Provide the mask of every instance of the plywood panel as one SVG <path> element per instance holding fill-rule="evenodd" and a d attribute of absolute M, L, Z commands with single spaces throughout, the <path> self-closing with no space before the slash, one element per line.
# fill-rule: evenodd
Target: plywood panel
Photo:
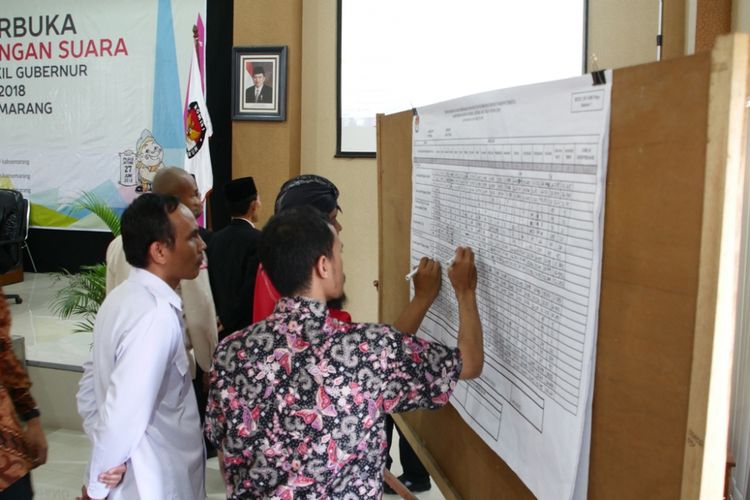
<path fill-rule="evenodd" d="M 719 498 L 724 490 L 724 466 L 727 461 L 727 440 L 732 362 L 737 316 L 737 304 L 741 224 L 745 179 L 745 142 L 747 131 L 748 72 L 750 51 L 748 34 L 718 37 L 712 54 L 708 112 L 706 168 L 703 203 L 703 215 L 690 394 L 687 422 L 685 457 L 682 480 L 682 499 Z"/>
<path fill-rule="evenodd" d="M 679 498 L 682 478 L 682 463 L 689 394 L 700 249 L 710 65 L 708 54 L 615 71 L 614 76 L 601 295 L 590 476 L 590 498 L 630 498 Z"/>
<path fill-rule="evenodd" d="M 589 499 L 681 497 L 689 408 L 707 405 L 707 396 L 690 401 L 690 388 L 696 384 L 693 362 L 702 245 L 709 236 L 704 229 L 704 203 L 710 82 L 713 68 L 708 54 L 700 55 L 614 71 L 604 242 L 604 253 L 594 400 Z M 408 288 L 402 277 L 409 264 L 409 223 L 411 200 L 411 112 L 379 117 L 378 156 L 381 222 L 381 320 L 393 321 L 408 300 Z M 436 468 L 463 498 L 531 498 L 531 494 L 509 468 L 480 441 L 451 407 L 439 411 L 406 414 L 404 420 L 418 437 L 413 443 L 434 458 Z M 710 371 L 698 372 L 704 383 L 710 376 Z M 688 483 L 700 483 L 700 479 L 687 478 Z M 747 71 L 746 63 L 737 69 Z"/>

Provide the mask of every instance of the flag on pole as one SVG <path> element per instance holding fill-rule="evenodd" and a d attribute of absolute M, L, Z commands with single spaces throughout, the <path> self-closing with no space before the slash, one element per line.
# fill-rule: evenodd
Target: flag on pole
<path fill-rule="evenodd" d="M 203 90 L 200 68 L 195 50 L 193 50 L 190 68 L 184 119 L 186 146 L 186 155 L 184 165 L 184 169 L 195 176 L 197 186 L 201 193 L 202 199 L 213 188 L 213 178 L 209 147 L 209 138 L 213 132 L 211 122 L 206 105 Z"/>

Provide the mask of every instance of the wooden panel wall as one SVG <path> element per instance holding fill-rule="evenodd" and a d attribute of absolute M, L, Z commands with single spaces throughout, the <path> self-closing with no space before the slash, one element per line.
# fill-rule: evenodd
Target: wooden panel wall
<path fill-rule="evenodd" d="M 273 213 L 273 203 L 281 185 L 287 179 L 300 173 L 301 107 L 302 15 L 302 0 L 234 0 L 234 46 L 288 45 L 287 92 L 287 118 L 285 122 L 234 121 L 232 129 L 232 178 L 254 176 L 263 206 L 261 217 L 261 226 Z M 227 93 L 231 88 L 231 82 L 227 82 Z"/>

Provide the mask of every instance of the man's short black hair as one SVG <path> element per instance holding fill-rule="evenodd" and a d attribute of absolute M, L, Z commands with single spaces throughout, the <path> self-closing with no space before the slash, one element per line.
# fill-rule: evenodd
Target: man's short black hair
<path fill-rule="evenodd" d="M 180 203 L 177 197 L 170 195 L 151 193 L 144 193 L 133 201 L 124 212 L 121 219 L 121 228 L 123 248 L 127 262 L 134 267 L 145 268 L 149 265 L 149 246 L 156 241 L 163 242 L 170 248 L 175 242 L 174 229 L 168 215 L 175 211 Z"/>
<path fill-rule="evenodd" d="M 333 255 L 334 232 L 325 215 L 313 207 L 308 206 L 285 210 L 272 217 L 264 227 L 259 245 L 259 255 L 261 262 L 271 281 L 282 296 L 292 296 L 309 288 L 313 269 L 319 258 L 324 255 L 330 259 Z"/>
<path fill-rule="evenodd" d="M 258 196 L 257 194 L 246 199 L 238 201 L 227 201 L 228 209 L 231 217 L 239 217 L 245 215 L 248 211 L 252 202 L 257 200 Z"/>
<path fill-rule="evenodd" d="M 264 67 L 262 66 L 255 66 L 254 64 L 253 69 L 253 75 L 262 74 L 265 76 Z"/>

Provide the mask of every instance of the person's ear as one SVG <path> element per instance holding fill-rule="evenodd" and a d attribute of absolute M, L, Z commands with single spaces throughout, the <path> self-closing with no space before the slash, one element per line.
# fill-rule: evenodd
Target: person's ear
<path fill-rule="evenodd" d="M 315 269 L 316 274 L 322 279 L 327 279 L 330 273 L 331 267 L 330 260 L 325 255 L 321 255 L 316 262 Z"/>
<path fill-rule="evenodd" d="M 167 262 L 167 245 L 163 242 L 155 241 L 150 244 L 148 254 L 149 252 L 150 261 L 156 264 L 161 265 Z"/>

